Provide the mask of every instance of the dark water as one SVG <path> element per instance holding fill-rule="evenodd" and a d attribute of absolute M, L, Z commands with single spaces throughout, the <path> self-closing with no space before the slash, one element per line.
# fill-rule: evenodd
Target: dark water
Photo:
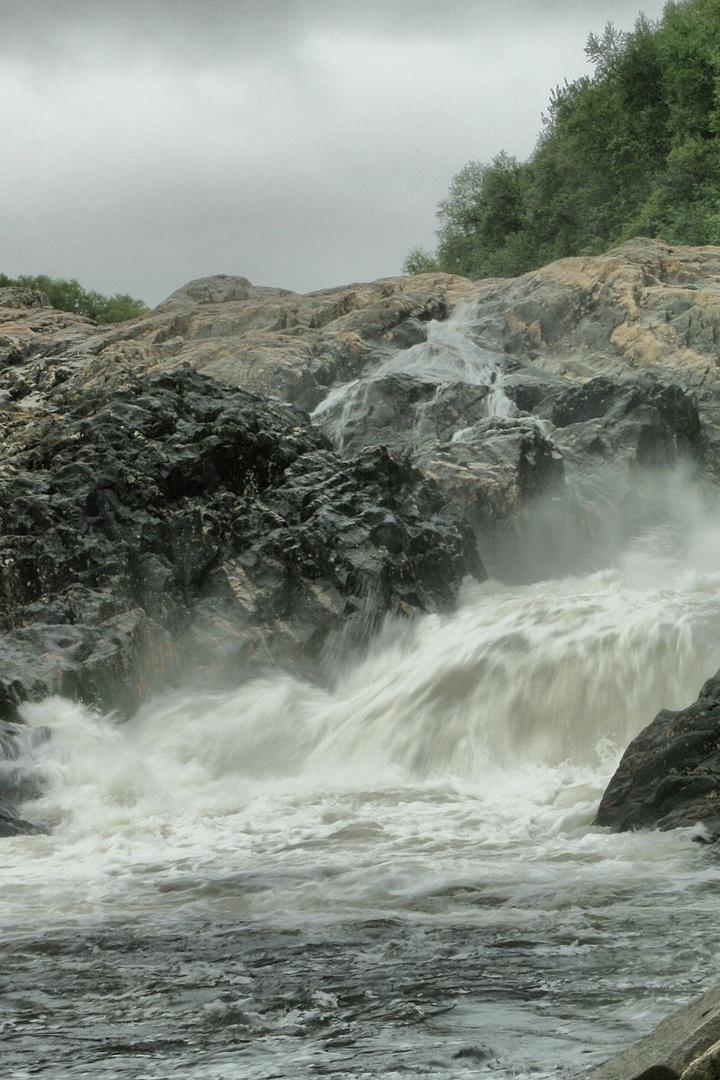
<path fill-rule="evenodd" d="M 619 1044 L 644 1031 L 682 999 L 703 989 L 712 975 L 708 953 L 717 953 L 720 931 L 708 939 L 711 898 L 691 910 L 664 939 L 662 952 L 639 947 L 658 911 L 630 913 L 611 930 L 601 910 L 577 916 L 577 938 L 567 920 L 554 932 L 544 919 L 535 937 L 500 927 L 414 925 L 406 919 L 281 932 L 260 926 L 185 926 L 184 931 L 129 925 L 16 939 L 2 949 L 4 991 L 2 1009 L 4 1076 L 24 1076 L 271 1078 L 330 1076 L 572 1076 L 600 1061 Z M 638 901 L 630 891 L 625 897 L 615 896 L 612 911 Z M 645 898 L 648 905 L 667 900 L 662 894 Z"/>

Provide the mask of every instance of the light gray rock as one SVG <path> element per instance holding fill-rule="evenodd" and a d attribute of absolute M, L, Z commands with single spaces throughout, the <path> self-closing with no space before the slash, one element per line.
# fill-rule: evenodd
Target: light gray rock
<path fill-rule="evenodd" d="M 685 1076 L 685 1071 L 712 1048 L 713 1059 L 698 1068 L 715 1068 L 717 1060 L 716 1046 L 720 1037 L 720 988 L 714 988 L 668 1018 L 647 1036 L 633 1044 L 621 1053 L 586 1074 L 585 1080 L 679 1080 L 704 1080 L 717 1074 L 710 1072 L 691 1073 Z"/>

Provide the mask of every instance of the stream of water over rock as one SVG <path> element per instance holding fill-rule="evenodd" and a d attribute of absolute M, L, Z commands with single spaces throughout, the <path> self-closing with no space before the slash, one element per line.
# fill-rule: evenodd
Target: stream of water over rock
<path fill-rule="evenodd" d="M 229 691 L 176 692 L 150 702 L 130 721 L 120 725 L 58 698 L 24 707 L 29 727 L 48 727 L 51 736 L 25 753 L 24 765 L 41 779 L 42 794 L 25 809 L 52 832 L 3 840 L 1 910 L 3 1075 L 8 1077 L 195 1078 L 204 1080 L 335 1077 L 549 1077 L 577 1075 L 610 1054 L 715 980 L 720 932 L 715 914 L 720 865 L 712 849 L 691 842 L 691 830 L 614 835 L 591 824 L 601 792 L 628 740 L 663 707 L 684 707 L 720 664 L 720 526 L 685 506 L 675 520 L 635 538 L 611 569 L 523 586 L 467 585 L 455 614 L 387 623 L 366 654 L 337 667 L 332 687 L 320 688 L 279 673 Z"/>

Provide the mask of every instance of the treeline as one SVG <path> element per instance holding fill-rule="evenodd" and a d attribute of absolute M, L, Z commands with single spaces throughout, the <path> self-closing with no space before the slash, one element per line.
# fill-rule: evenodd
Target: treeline
<path fill-rule="evenodd" d="M 602 35 L 591 34 L 585 50 L 594 73 L 557 88 L 551 96 L 543 131 L 532 156 L 524 163 L 503 152 L 488 163 L 470 162 L 453 178 L 447 198 L 439 204 L 438 248 L 434 254 L 415 248 L 404 262 L 406 274 L 438 269 L 473 277 L 516 275 L 566 255 L 598 253 L 634 235 L 651 236 L 675 243 L 720 244 L 720 0 L 682 0 L 668 3 L 660 20 L 653 22 L 640 15 L 632 32 L 622 33 L 609 24 Z"/>
<path fill-rule="evenodd" d="M 41 291 L 47 296 L 51 305 L 55 308 L 88 317 L 99 323 L 113 323 L 136 317 L 145 313 L 149 310 L 145 303 L 126 294 L 117 294 L 106 296 L 97 292 L 84 289 L 75 279 L 67 280 L 41 275 L 32 276 L 24 275 L 12 278 L 5 274 L 0 274 L 0 287 L 17 286 Z"/>

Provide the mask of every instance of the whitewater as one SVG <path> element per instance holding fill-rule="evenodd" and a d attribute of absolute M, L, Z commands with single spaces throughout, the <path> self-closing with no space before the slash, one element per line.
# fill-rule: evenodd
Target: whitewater
<path fill-rule="evenodd" d="M 363 652 L 336 659 L 322 687 L 277 671 L 227 691 L 187 686 L 150 701 L 127 723 L 58 698 L 24 706 L 15 757 L 1 768 L 20 773 L 40 792 L 21 809 L 51 832 L 2 840 L 0 916 L 4 992 L 0 1002 L 4 1077 L 186 1078 L 432 1077 L 552 1077 L 581 1075 L 715 981 L 720 934 L 715 913 L 720 864 L 698 829 L 616 835 L 591 825 L 601 794 L 627 743 L 662 708 L 683 708 L 720 665 L 720 519 L 682 482 L 662 523 L 631 538 L 608 567 L 523 585 L 466 583 L 454 614 L 389 619 Z M 501 376 L 483 353 L 471 364 L 455 323 L 403 357 L 406 367 L 424 356 L 438 363 L 438 339 L 455 366 L 492 385 L 488 414 L 508 415 Z"/>

